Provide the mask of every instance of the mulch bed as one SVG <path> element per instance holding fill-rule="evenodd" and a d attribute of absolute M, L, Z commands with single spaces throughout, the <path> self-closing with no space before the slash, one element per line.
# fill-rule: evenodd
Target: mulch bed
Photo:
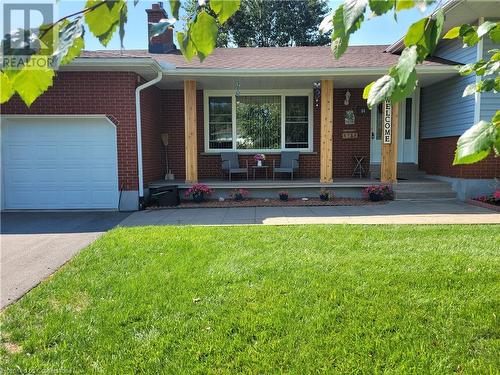
<path fill-rule="evenodd" d="M 500 206 L 481 201 L 474 199 L 470 199 L 466 202 L 472 205 L 488 209 L 495 211 L 500 212 Z"/>
<path fill-rule="evenodd" d="M 287 201 L 282 201 L 278 199 L 249 198 L 242 201 L 238 201 L 227 199 L 223 201 L 213 200 L 209 200 L 199 203 L 191 201 L 182 201 L 179 206 L 172 207 L 150 206 L 146 209 L 180 208 L 221 208 L 244 207 L 285 207 L 308 206 L 353 206 L 376 205 L 385 204 L 389 201 L 372 202 L 364 199 L 344 198 L 340 198 L 328 201 L 323 201 L 318 198 L 311 198 L 307 200 L 303 200 L 299 198 L 291 198 Z"/>

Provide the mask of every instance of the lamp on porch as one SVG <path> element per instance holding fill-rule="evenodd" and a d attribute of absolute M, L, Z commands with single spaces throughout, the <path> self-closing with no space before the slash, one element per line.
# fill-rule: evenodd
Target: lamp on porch
<path fill-rule="evenodd" d="M 161 136 L 162 142 L 165 148 L 166 165 L 166 169 L 165 180 L 173 180 L 175 179 L 174 175 L 170 169 L 169 170 L 168 157 L 168 151 L 167 147 L 169 142 L 169 137 L 168 133 L 162 133 Z"/>
<path fill-rule="evenodd" d="M 321 97 L 321 83 L 319 82 L 314 82 L 313 85 L 313 89 L 315 105 L 317 108 L 319 105 L 319 104 Z"/>

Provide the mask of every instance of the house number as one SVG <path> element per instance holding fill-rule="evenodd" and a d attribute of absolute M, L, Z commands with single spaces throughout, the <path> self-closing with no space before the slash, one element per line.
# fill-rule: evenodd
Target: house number
<path fill-rule="evenodd" d="M 384 131 L 383 136 L 383 143 L 386 144 L 391 144 L 392 136 L 392 105 L 390 101 L 385 101 L 384 104 L 383 130 Z"/>

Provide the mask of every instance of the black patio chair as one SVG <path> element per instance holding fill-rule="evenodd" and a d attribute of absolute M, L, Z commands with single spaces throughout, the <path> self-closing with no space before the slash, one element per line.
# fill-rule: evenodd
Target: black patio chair
<path fill-rule="evenodd" d="M 241 167 L 239 161 L 237 152 L 221 152 L 221 161 L 222 165 L 221 167 L 223 172 L 226 171 L 229 177 L 230 182 L 232 178 L 232 174 L 246 174 L 247 180 L 249 179 L 248 165 L 248 161 L 245 159 L 246 167 Z"/>
<path fill-rule="evenodd" d="M 281 151 L 280 163 L 278 167 L 273 159 L 273 181 L 275 178 L 275 173 L 287 173 L 291 175 L 291 179 L 293 180 L 294 172 L 298 171 L 299 167 L 299 151 Z"/>

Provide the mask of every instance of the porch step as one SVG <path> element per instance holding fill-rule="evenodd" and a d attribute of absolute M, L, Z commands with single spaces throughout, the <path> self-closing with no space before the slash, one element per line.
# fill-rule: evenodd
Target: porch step
<path fill-rule="evenodd" d="M 425 172 L 418 169 L 418 165 L 411 163 L 398 163 L 397 168 L 397 172 L 398 178 L 410 180 L 418 179 L 422 179 L 426 176 Z M 370 164 L 370 178 L 380 178 L 380 164 Z"/>
<path fill-rule="evenodd" d="M 412 199 L 424 200 L 439 199 L 457 199 L 456 194 L 452 189 L 451 184 L 446 182 L 429 179 L 423 179 L 415 181 L 403 181 L 394 185 L 395 199 L 399 200 Z"/>

